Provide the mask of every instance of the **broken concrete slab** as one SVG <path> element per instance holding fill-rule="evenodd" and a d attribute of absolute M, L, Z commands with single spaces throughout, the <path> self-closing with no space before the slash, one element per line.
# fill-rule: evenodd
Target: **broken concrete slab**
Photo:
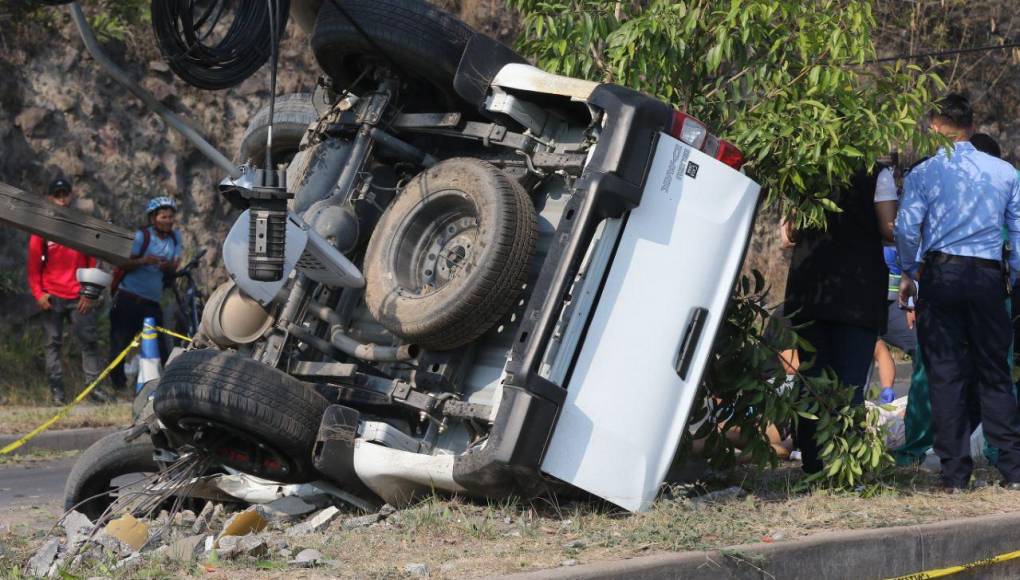
<path fill-rule="evenodd" d="M 241 539 L 241 536 L 227 536 L 219 539 L 216 543 L 215 553 L 222 559 L 231 559 L 237 556 L 240 552 L 238 545 Z"/>
<path fill-rule="evenodd" d="M 201 557 L 205 552 L 205 541 L 207 536 L 204 534 L 199 534 L 177 540 L 167 545 L 166 555 L 173 560 L 184 563 L 195 561 Z"/>
<path fill-rule="evenodd" d="M 340 511 L 335 505 L 322 510 L 307 520 L 290 528 L 286 532 L 288 536 L 298 536 L 320 531 L 326 527 L 329 523 L 339 515 Z"/>
<path fill-rule="evenodd" d="M 206 533 L 209 529 L 209 524 L 212 513 L 214 509 L 214 502 L 207 502 L 196 518 L 196 519 L 191 528 L 192 534 L 199 534 Z"/>
<path fill-rule="evenodd" d="M 69 546 L 74 546 L 84 542 L 91 533 L 94 527 L 92 521 L 85 515 L 77 511 L 72 511 L 63 518 L 61 524 L 65 533 L 65 537 Z"/>
<path fill-rule="evenodd" d="M 268 550 L 265 537 L 258 535 L 248 535 L 244 536 L 227 536 L 220 538 L 217 542 L 216 552 L 221 559 L 232 559 L 241 556 L 259 556 L 266 553 Z"/>
<path fill-rule="evenodd" d="M 242 536 L 238 543 L 239 555 L 256 557 L 265 554 L 268 550 L 265 537 L 254 535 Z"/>
<path fill-rule="evenodd" d="M 60 540 L 57 538 L 50 538 L 36 553 L 27 563 L 26 571 L 30 576 L 37 577 L 42 577 L 48 575 L 52 565 L 56 559 L 60 546 Z"/>
<path fill-rule="evenodd" d="M 317 565 L 324 560 L 323 559 L 322 553 L 314 549 L 305 549 L 298 553 L 296 557 L 288 562 L 290 564 L 297 567 L 302 567 L 309 568 Z"/>
<path fill-rule="evenodd" d="M 191 527 L 197 522 L 197 516 L 192 510 L 184 510 L 174 515 L 174 525 L 178 527 Z"/>
<path fill-rule="evenodd" d="M 102 531 L 94 537 L 93 542 L 101 547 L 114 556 L 125 556 L 134 551 L 132 547 L 104 531 Z"/>

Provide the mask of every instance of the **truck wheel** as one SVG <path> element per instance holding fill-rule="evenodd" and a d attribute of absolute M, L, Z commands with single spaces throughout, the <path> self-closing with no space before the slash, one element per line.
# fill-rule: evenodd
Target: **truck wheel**
<path fill-rule="evenodd" d="M 155 395 L 154 409 L 157 416 L 175 436 L 216 457 L 221 464 L 263 478 L 286 483 L 304 483 L 318 479 L 312 463 L 312 452 L 321 418 L 328 402 L 310 386 L 280 371 L 235 353 L 210 350 L 193 350 L 181 354 L 167 366 Z"/>
<path fill-rule="evenodd" d="M 441 105 L 454 110 L 465 106 L 453 89 L 453 79 L 465 47 L 473 32 L 464 22 L 422 0 L 340 0 L 347 15 L 337 10 L 332 2 L 323 2 L 310 40 L 316 59 L 324 71 L 332 77 L 337 90 L 352 89 L 356 94 L 375 89 L 375 80 L 366 75 L 358 85 L 353 84 L 364 71 L 377 64 L 389 66 L 395 74 L 405 74 L 404 81 L 411 85 L 407 92 L 414 97 L 403 101 L 407 109 L 423 110 Z M 355 21 L 357 26 L 348 19 L 347 14 Z"/>
<path fill-rule="evenodd" d="M 297 153 L 302 139 L 310 124 L 318 121 L 318 114 L 312 104 L 312 96 L 308 93 L 295 93 L 278 96 L 275 102 L 273 114 L 273 164 L 288 164 Z M 243 164 L 251 160 L 256 167 L 264 168 L 267 137 L 270 123 L 269 107 L 267 104 L 253 116 L 242 138 L 237 159 Z"/>
<path fill-rule="evenodd" d="M 160 467 L 153 457 L 154 448 L 150 438 L 146 434 L 129 442 L 125 441 L 126 431 L 119 431 L 105 436 L 86 449 L 75 463 L 66 481 L 64 495 L 64 510 L 75 509 L 94 521 L 101 516 L 115 499 L 114 494 L 119 487 L 129 486 L 147 476 L 159 472 Z"/>
<path fill-rule="evenodd" d="M 508 312 L 524 287 L 536 238 L 536 211 L 523 188 L 490 163 L 474 159 L 456 158 L 441 162 L 412 179 L 382 216 L 367 246 L 364 271 L 367 283 L 365 301 L 372 316 L 388 330 L 427 349 L 447 351 L 477 339 Z"/>

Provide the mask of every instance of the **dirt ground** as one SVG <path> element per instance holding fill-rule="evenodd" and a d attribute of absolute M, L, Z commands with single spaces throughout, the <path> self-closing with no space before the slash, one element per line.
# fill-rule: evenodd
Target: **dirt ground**
<path fill-rule="evenodd" d="M 483 503 L 454 498 L 431 497 L 367 527 L 347 530 L 344 521 L 358 514 L 352 511 L 337 518 L 325 532 L 288 539 L 292 554 L 309 547 L 320 551 L 329 563 L 316 569 L 295 569 L 287 564 L 287 556 L 273 553 L 231 561 L 208 559 L 186 566 L 154 557 L 129 574 L 114 573 L 102 566 L 76 574 L 145 577 L 197 576 L 215 578 L 235 578 L 242 572 L 249 578 L 412 578 L 414 567 L 421 564 L 432 578 L 484 577 L 530 570 L 629 558 L 656 553 L 720 548 L 754 542 L 782 542 L 824 531 L 911 525 L 1016 511 L 1020 492 L 1009 492 L 993 484 L 998 476 L 986 469 L 976 475 L 993 483 L 967 494 L 950 496 L 937 492 L 935 475 L 918 468 L 901 468 L 885 485 L 856 492 L 798 492 L 799 470 L 791 464 L 770 472 L 744 470 L 724 480 L 672 489 L 646 514 L 630 514 L 600 502 L 582 501 L 559 502 L 554 498 Z M 20 525 L 20 535 L 0 526 L 0 545 L 8 546 L 8 559 L 0 565 L 0 575 L 9 574 L 41 543 L 41 530 L 30 534 Z M 697 498 L 698 494 L 737 486 L 749 494 L 740 498 L 729 492 L 716 502 Z"/>

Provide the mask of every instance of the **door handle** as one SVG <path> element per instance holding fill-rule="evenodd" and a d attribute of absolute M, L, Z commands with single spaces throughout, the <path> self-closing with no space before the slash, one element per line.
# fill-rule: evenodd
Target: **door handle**
<path fill-rule="evenodd" d="M 675 370 L 681 379 L 686 380 L 688 375 L 689 369 L 692 361 L 709 313 L 708 309 L 701 307 L 694 307 L 689 315 L 687 324 L 680 343 L 674 364 L 675 364 Z"/>

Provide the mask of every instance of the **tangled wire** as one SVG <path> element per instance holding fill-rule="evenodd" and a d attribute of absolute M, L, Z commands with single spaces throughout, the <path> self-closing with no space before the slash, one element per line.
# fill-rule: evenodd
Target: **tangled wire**
<path fill-rule="evenodd" d="M 153 26 L 162 55 L 176 75 L 193 86 L 208 90 L 219 90 L 238 85 L 262 66 L 276 49 L 277 43 L 286 24 L 289 11 L 289 0 L 165 0 L 152 0 L 151 12 Z"/>

